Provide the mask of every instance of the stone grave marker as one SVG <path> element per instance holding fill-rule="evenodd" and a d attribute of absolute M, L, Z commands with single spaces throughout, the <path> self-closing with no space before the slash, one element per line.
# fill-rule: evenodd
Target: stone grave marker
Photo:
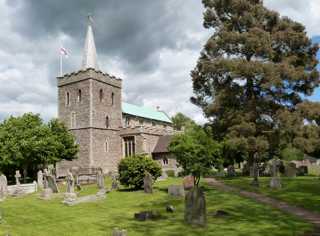
<path fill-rule="evenodd" d="M 20 182 L 21 175 L 19 170 L 16 170 L 15 178 L 16 182 L 16 184 L 18 187 L 21 183 Z"/>
<path fill-rule="evenodd" d="M 195 187 L 189 191 L 186 195 L 185 200 L 185 214 L 184 218 L 186 223 L 188 224 L 201 226 L 205 226 L 207 222 L 206 211 L 206 204 L 205 195 L 202 189 L 197 187 Z"/>
<path fill-rule="evenodd" d="M 43 184 L 43 177 L 44 179 L 42 170 L 39 170 L 37 173 L 37 183 L 39 188 L 43 188 L 44 187 Z"/>
<path fill-rule="evenodd" d="M 153 179 L 152 175 L 148 172 L 145 173 L 144 182 L 144 192 L 150 194 L 154 193 L 153 192 L 153 186 L 152 188 L 153 183 Z"/>
<path fill-rule="evenodd" d="M 168 188 L 168 193 L 170 196 L 179 197 L 184 197 L 185 195 L 184 187 L 181 185 L 170 185 Z"/>
<path fill-rule="evenodd" d="M 5 199 L 8 193 L 7 179 L 5 175 L 1 174 L 0 177 L 0 201 L 6 200 Z"/>
<path fill-rule="evenodd" d="M 97 174 L 97 185 L 99 190 L 98 191 L 97 196 L 103 198 L 104 198 L 106 193 L 105 184 L 104 176 L 103 171 L 100 167 Z"/>
<path fill-rule="evenodd" d="M 276 189 L 277 189 L 281 188 L 281 183 L 280 179 L 279 172 L 280 165 L 281 163 L 279 159 L 274 159 L 272 162 L 272 179 L 270 181 L 270 187 Z"/>
<path fill-rule="evenodd" d="M 287 164 L 285 167 L 285 176 L 288 177 L 293 178 L 297 176 L 297 171 L 296 164 L 291 162 L 292 163 Z"/>
<path fill-rule="evenodd" d="M 118 180 L 116 175 L 112 175 L 112 179 L 111 190 L 118 190 L 119 189 L 119 185 Z"/>
<path fill-rule="evenodd" d="M 68 170 L 66 178 L 67 187 L 66 189 L 66 193 L 64 194 L 64 198 L 63 203 L 68 205 L 75 201 L 77 197 L 76 193 L 74 191 L 75 183 L 74 178 L 70 170 Z"/>

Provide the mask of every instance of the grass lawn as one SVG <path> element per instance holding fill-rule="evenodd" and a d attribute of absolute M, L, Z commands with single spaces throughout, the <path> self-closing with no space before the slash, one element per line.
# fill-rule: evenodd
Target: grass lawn
<path fill-rule="evenodd" d="M 5 235 L 8 231 L 11 236 L 81 236 L 111 235 L 112 229 L 116 227 L 126 229 L 129 236 L 140 235 L 173 235 L 192 235 L 197 236 L 201 235 L 228 236 L 237 235 L 241 236 L 262 235 L 283 236 L 302 235 L 306 231 L 313 229 L 311 225 L 291 216 L 244 198 L 228 193 L 222 193 L 210 188 L 206 187 L 208 213 L 221 209 L 228 211 L 232 214 L 226 218 L 215 218 L 208 215 L 208 225 L 205 229 L 192 227 L 183 223 L 183 214 L 184 206 L 183 199 L 168 197 L 167 192 L 167 185 L 181 183 L 181 179 L 171 179 L 156 183 L 155 193 L 151 195 L 145 194 L 141 191 L 132 192 L 123 190 L 109 193 L 106 199 L 93 203 L 86 203 L 70 207 L 61 204 L 62 196 L 50 201 L 39 200 L 36 194 L 17 199 L 9 198 L 0 204 L 3 218 L 0 228 L 0 235 Z M 157 210 L 161 212 L 163 219 L 156 221 L 141 222 L 133 220 L 133 214 L 144 210 Z M 95 186 L 85 186 L 81 196 L 97 192 Z M 176 213 L 166 213 L 165 208 L 168 203 L 176 206 Z"/>
<path fill-rule="evenodd" d="M 262 193 L 269 196 L 285 201 L 293 205 L 299 206 L 303 207 L 312 211 L 320 212 L 320 181 L 319 177 L 310 177 L 306 176 L 307 177 L 286 178 L 281 178 L 282 189 L 278 190 L 274 190 L 269 187 L 271 177 L 260 177 L 260 188 L 256 188 L 249 185 L 252 180 L 252 178 L 247 177 L 227 178 L 222 179 L 226 184 L 238 187 L 245 190 Z"/>

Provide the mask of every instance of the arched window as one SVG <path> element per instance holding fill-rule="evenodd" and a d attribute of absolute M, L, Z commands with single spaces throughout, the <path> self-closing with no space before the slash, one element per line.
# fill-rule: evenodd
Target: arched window
<path fill-rule="evenodd" d="M 109 128 L 109 118 L 110 117 L 106 116 L 105 123 L 106 128 Z"/>
<path fill-rule="evenodd" d="M 82 98 L 82 92 L 79 88 L 78 93 L 78 102 L 81 102 Z"/>
<path fill-rule="evenodd" d="M 99 94 L 99 99 L 101 103 L 103 100 L 104 94 L 103 93 L 103 89 L 100 89 Z"/>
<path fill-rule="evenodd" d="M 111 98 L 111 104 L 113 107 L 114 103 L 114 93 L 112 91 Z"/>
<path fill-rule="evenodd" d="M 70 104 L 70 95 L 68 91 L 66 94 L 66 106 L 69 106 Z"/>

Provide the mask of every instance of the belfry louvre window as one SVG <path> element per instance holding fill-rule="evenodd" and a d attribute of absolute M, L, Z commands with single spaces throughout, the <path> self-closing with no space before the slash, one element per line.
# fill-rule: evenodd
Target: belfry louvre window
<path fill-rule="evenodd" d="M 110 117 L 106 116 L 105 123 L 106 128 L 109 128 L 110 124 L 109 123 L 109 118 Z"/>
<path fill-rule="evenodd" d="M 114 103 L 114 93 L 112 91 L 111 98 L 111 104 L 113 107 Z"/>
<path fill-rule="evenodd" d="M 78 102 L 81 102 L 82 98 L 82 92 L 79 88 L 78 93 Z"/>
<path fill-rule="evenodd" d="M 125 137 L 123 138 L 124 142 L 124 151 L 125 157 L 127 157 L 135 155 L 135 140 L 134 136 L 129 136 L 131 137 Z"/>
<path fill-rule="evenodd" d="M 70 104 L 70 95 L 68 91 L 66 94 L 66 106 L 69 106 Z"/>
<path fill-rule="evenodd" d="M 99 94 L 99 99 L 101 103 L 103 100 L 104 95 L 103 90 L 104 89 L 100 89 Z"/>

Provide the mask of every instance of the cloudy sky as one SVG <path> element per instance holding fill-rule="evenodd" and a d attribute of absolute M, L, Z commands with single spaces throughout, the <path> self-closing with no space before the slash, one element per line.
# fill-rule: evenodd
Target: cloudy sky
<path fill-rule="evenodd" d="M 200 0 L 103 0 L 53 0 L 0 0 L 0 15 L 1 19 L 0 42 L 0 120 L 12 115 L 17 115 L 27 112 L 40 113 L 43 118 L 47 120 L 57 115 L 57 100 L 56 77 L 59 71 L 59 48 L 61 44 L 70 51 L 70 57 L 64 61 L 64 72 L 77 71 L 80 67 L 86 28 L 86 16 L 89 12 L 94 16 L 96 43 L 100 68 L 105 72 L 123 78 L 123 97 L 126 102 L 153 107 L 159 106 L 168 113 L 172 115 L 179 111 L 184 113 L 200 122 L 204 121 L 201 111 L 189 102 L 192 91 L 190 72 L 194 67 L 202 47 L 211 32 L 202 28 L 202 14 L 203 10 Z M 320 0 L 265 0 L 265 5 L 306 25 L 309 36 L 320 42 L 320 11 Z M 320 100 L 320 92 L 314 95 L 311 99 Z"/>

